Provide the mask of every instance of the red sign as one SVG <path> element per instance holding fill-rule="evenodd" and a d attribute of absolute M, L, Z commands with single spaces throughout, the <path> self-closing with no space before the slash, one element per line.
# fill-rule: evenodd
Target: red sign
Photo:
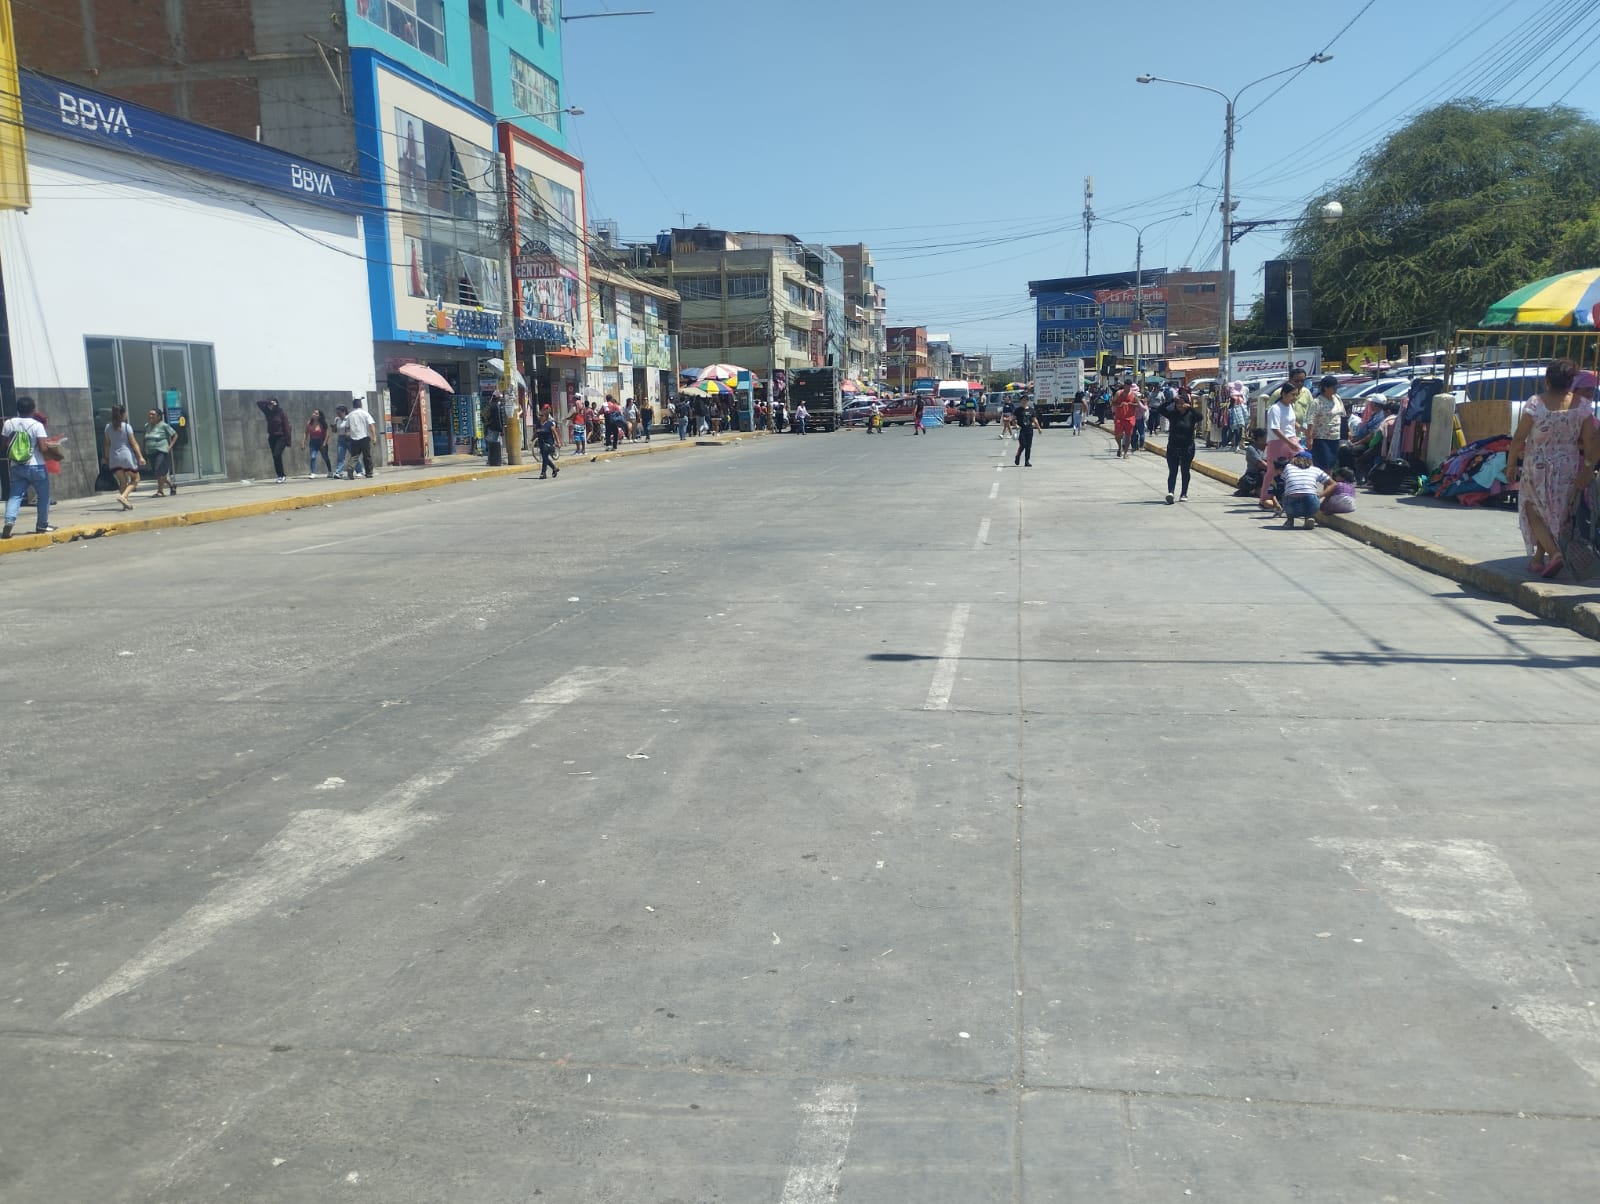
<path fill-rule="evenodd" d="M 1094 294 L 1097 304 L 1126 303 L 1135 303 L 1138 299 L 1138 290 L 1132 288 L 1109 290 L 1097 290 Z M 1142 291 L 1144 302 L 1149 303 L 1164 304 L 1167 300 L 1167 289 L 1161 286 L 1145 286 Z"/>
<path fill-rule="evenodd" d="M 561 274 L 561 266 L 559 260 L 553 256 L 539 255 L 519 257 L 514 264 L 514 275 L 517 280 L 532 280 L 558 278 Z"/>

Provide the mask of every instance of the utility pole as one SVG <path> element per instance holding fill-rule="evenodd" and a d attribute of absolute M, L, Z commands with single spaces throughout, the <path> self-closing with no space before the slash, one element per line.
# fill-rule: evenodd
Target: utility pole
<path fill-rule="evenodd" d="M 1091 232 L 1095 217 L 1092 207 L 1092 203 L 1094 195 L 1092 176 L 1086 176 L 1084 180 L 1084 199 L 1083 222 L 1085 238 L 1085 248 L 1084 271 L 1085 276 L 1090 275 Z"/>
<path fill-rule="evenodd" d="M 1235 98 L 1226 98 L 1224 169 L 1222 212 L 1221 280 L 1218 290 L 1221 302 L 1219 338 L 1218 397 L 1226 392 L 1230 377 L 1229 362 L 1233 297 L 1231 266 L 1231 248 L 1233 241 L 1232 163 L 1235 137 L 1235 104 Z"/>
<path fill-rule="evenodd" d="M 516 345 L 516 304 L 517 285 L 513 272 L 516 236 L 505 154 L 497 151 L 494 157 L 496 185 L 501 203 L 501 219 L 503 231 L 501 242 L 501 274 L 505 292 L 501 302 L 500 334 L 502 371 L 499 386 L 500 397 L 515 399 Z M 502 435 L 508 463 L 514 465 L 522 464 L 522 435 L 518 408 L 514 403 L 507 409 L 501 402 L 505 420 Z"/>

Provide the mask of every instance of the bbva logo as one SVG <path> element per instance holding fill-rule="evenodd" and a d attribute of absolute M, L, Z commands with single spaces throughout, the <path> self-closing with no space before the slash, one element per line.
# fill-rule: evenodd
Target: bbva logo
<path fill-rule="evenodd" d="M 297 165 L 290 165 L 291 187 L 320 195 L 336 196 L 334 185 L 330 175 Z"/>
<path fill-rule="evenodd" d="M 58 107 L 63 124 L 80 128 L 88 132 L 103 132 L 114 135 L 119 134 L 132 139 L 132 130 L 124 108 L 115 104 L 103 105 L 96 99 L 86 96 L 77 96 L 64 92 L 58 92 Z"/>

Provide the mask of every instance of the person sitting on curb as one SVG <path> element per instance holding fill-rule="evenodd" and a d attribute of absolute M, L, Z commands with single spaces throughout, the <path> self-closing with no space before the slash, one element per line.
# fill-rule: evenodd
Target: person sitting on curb
<path fill-rule="evenodd" d="M 1335 483 L 1323 470 L 1314 466 L 1310 450 L 1302 449 L 1294 454 L 1290 462 L 1282 469 L 1283 485 L 1282 507 L 1286 517 L 1284 529 L 1294 529 L 1296 518 L 1303 519 L 1305 528 L 1310 530 L 1316 526 L 1315 517 L 1322 503 L 1333 491 Z"/>
<path fill-rule="evenodd" d="M 1235 492 L 1235 497 L 1258 496 L 1265 476 L 1266 468 L 1265 454 L 1267 442 L 1265 428 L 1256 428 L 1250 434 L 1250 440 L 1244 448 L 1245 468 L 1238 481 Z"/>

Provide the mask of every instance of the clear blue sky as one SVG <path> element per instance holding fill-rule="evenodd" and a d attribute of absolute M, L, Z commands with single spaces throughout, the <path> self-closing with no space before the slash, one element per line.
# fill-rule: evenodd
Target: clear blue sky
<path fill-rule="evenodd" d="M 1013 365 L 1034 335 L 1027 280 L 1082 273 L 1083 178 L 1094 176 L 1097 214 L 1139 224 L 1190 211 L 1147 232 L 1146 265 L 1204 269 L 1218 266 L 1223 100 L 1191 89 L 1133 82 L 1144 71 L 1233 91 L 1327 48 L 1334 60 L 1245 92 L 1233 171 L 1240 219 L 1287 216 L 1420 107 L 1475 93 L 1506 102 L 1600 107 L 1600 81 L 1573 62 L 1592 63 L 1600 40 L 1600 5 L 1590 0 L 1328 0 L 1145 1 L 1139 4 L 1089 4 L 1079 0 L 807 0 L 565 0 L 567 14 L 652 7 L 653 15 L 565 23 L 566 101 L 587 111 L 567 124 L 573 151 L 587 162 L 590 217 L 616 220 L 624 237 L 645 237 L 682 222 L 795 234 L 809 241 L 869 243 L 889 297 L 890 322 L 951 332 L 958 351 L 992 351 L 998 366 Z M 1280 238 L 1262 230 L 1234 247 L 1241 314 L 1261 289 L 1260 262 L 1278 253 Z M 1132 270 L 1135 235 L 1124 227 L 1104 223 L 1093 230 L 1092 271 Z"/>

